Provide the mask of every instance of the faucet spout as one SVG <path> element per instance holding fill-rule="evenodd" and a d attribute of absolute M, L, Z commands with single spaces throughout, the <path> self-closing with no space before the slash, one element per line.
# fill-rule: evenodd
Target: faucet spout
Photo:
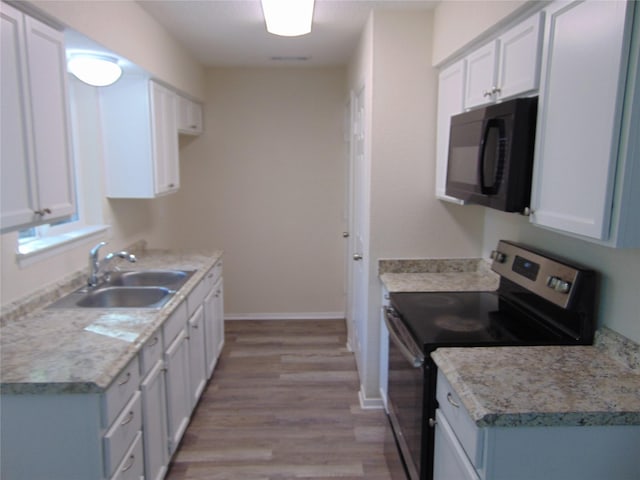
<path fill-rule="evenodd" d="M 88 287 L 96 287 L 102 278 L 108 278 L 110 271 L 106 270 L 107 265 L 115 258 L 120 258 L 125 259 L 134 264 L 138 260 L 134 255 L 124 251 L 108 253 L 102 260 L 99 260 L 99 251 L 102 246 L 106 245 L 106 242 L 101 242 L 91 249 L 89 256 L 89 268 Z M 102 275 L 99 274 L 103 271 Z"/>

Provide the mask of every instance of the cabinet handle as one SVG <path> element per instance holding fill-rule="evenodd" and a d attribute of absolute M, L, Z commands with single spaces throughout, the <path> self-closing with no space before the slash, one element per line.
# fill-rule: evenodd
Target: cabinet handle
<path fill-rule="evenodd" d="M 451 393 L 447 393 L 447 400 L 452 406 L 456 408 L 460 408 L 460 404 L 453 399 L 453 397 Z"/>
<path fill-rule="evenodd" d="M 131 469 L 133 466 L 135 462 L 135 456 L 133 453 L 129 458 L 129 463 L 122 468 L 121 472 L 125 472 Z"/>
<path fill-rule="evenodd" d="M 47 214 L 51 214 L 52 213 L 51 209 L 47 208 L 43 208 L 45 209 L 33 211 L 35 214 L 41 216 L 43 216 Z"/>
<path fill-rule="evenodd" d="M 501 92 L 501 89 L 499 87 L 495 86 L 493 86 L 491 90 L 491 94 L 497 94 Z"/>
<path fill-rule="evenodd" d="M 134 412 L 132 411 L 130 411 L 126 418 L 122 421 L 120 425 L 123 426 L 129 424 L 133 420 L 134 416 Z"/>
<path fill-rule="evenodd" d="M 433 428 L 434 427 L 437 425 L 437 420 L 433 419 L 434 418 L 430 418 L 429 417 L 428 422 L 429 427 Z"/>
<path fill-rule="evenodd" d="M 194 324 L 193 323 L 192 328 L 197 329 L 200 327 L 196 324 Z"/>
<path fill-rule="evenodd" d="M 483 92 L 483 96 L 486 97 L 491 97 L 492 93 L 490 90 L 486 90 L 484 91 Z"/>
<path fill-rule="evenodd" d="M 158 336 L 155 336 L 153 340 L 153 342 L 148 344 L 147 347 L 153 347 L 158 344 L 159 340 Z"/>
<path fill-rule="evenodd" d="M 193 129 L 197 129 L 197 125 L 190 125 L 189 129 L 190 128 Z"/>
<path fill-rule="evenodd" d="M 171 183 L 167 186 L 170 188 L 174 188 L 175 185 L 172 183 Z"/>
<path fill-rule="evenodd" d="M 124 385 L 128 383 L 131 377 L 131 373 L 129 372 L 127 372 L 126 378 L 117 385 L 121 386 Z"/>

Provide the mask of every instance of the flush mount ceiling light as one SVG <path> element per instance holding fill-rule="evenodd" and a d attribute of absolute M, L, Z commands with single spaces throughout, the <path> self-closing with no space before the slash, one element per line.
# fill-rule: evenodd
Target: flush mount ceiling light
<path fill-rule="evenodd" d="M 261 0 L 267 31 L 270 33 L 281 36 L 298 36 L 310 33 L 311 29 L 314 6 L 314 0 Z"/>
<path fill-rule="evenodd" d="M 105 56 L 89 54 L 77 54 L 71 56 L 67 64 L 68 70 L 81 81 L 92 86 L 107 86 L 112 84 L 120 78 L 122 71 L 115 58 Z"/>

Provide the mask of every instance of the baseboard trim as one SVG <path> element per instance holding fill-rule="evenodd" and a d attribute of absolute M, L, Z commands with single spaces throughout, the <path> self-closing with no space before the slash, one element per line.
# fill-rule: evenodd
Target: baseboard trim
<path fill-rule="evenodd" d="M 361 409 L 384 409 L 383 401 L 381 397 L 367 397 L 363 390 L 361 384 L 361 388 L 358 393 L 358 394 Z"/>
<path fill-rule="evenodd" d="M 300 313 L 251 313 L 229 314 L 225 315 L 224 319 L 232 321 L 239 320 L 330 320 L 345 319 L 345 312 L 302 312 Z"/>

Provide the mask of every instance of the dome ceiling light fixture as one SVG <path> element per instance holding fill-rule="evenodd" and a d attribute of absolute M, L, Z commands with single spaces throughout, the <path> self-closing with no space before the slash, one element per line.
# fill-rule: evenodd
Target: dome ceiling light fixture
<path fill-rule="evenodd" d="M 111 85 L 119 79 L 123 71 L 115 58 L 102 55 L 85 53 L 71 55 L 67 63 L 68 70 L 81 81 L 89 85 L 98 87 Z"/>
<path fill-rule="evenodd" d="M 266 26 L 268 32 L 275 35 L 291 37 L 304 35 L 311 32 L 312 21 L 314 8 L 314 0 L 261 0 Z"/>

